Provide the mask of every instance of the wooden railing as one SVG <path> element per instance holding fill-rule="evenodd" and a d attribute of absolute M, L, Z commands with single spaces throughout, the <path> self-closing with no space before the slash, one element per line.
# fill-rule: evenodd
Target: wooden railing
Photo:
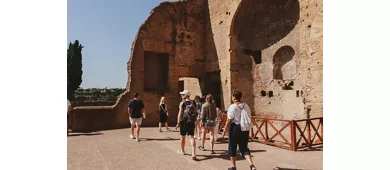
<path fill-rule="evenodd" d="M 287 120 L 271 118 L 266 118 L 258 116 L 252 116 L 252 121 L 254 125 L 251 134 L 250 138 L 264 144 L 271 145 L 277 147 L 288 149 L 294 151 L 304 148 L 310 148 L 314 146 L 323 144 L 323 119 L 322 117 L 306 119 L 294 120 Z M 219 132 L 222 131 L 227 119 L 227 115 L 223 115 L 223 117 L 219 127 Z"/>
<path fill-rule="evenodd" d="M 286 120 L 269 118 L 265 118 L 257 116 L 252 116 L 252 121 L 256 130 L 253 137 L 251 138 L 253 139 L 259 135 L 260 135 L 258 139 L 259 142 L 265 144 L 288 149 L 293 147 L 294 145 L 294 140 L 290 137 L 288 140 L 288 135 L 292 133 L 293 128 L 291 128 L 293 121 L 291 120 Z M 282 133 L 286 131 L 289 133 Z"/>
<path fill-rule="evenodd" d="M 305 148 L 310 148 L 317 145 L 322 145 L 323 143 L 323 119 L 324 118 L 321 117 L 317 118 L 313 118 L 297 120 L 294 120 L 294 124 L 295 128 L 294 136 L 298 137 L 300 138 L 295 140 L 295 145 L 294 152 L 298 149 Z"/>

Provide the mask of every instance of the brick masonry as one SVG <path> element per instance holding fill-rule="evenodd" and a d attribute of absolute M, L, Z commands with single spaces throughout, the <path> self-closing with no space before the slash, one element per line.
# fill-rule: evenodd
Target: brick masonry
<path fill-rule="evenodd" d="M 254 115 L 268 116 L 286 119 L 296 119 L 309 117 L 322 116 L 323 111 L 322 86 L 323 81 L 322 42 L 322 13 L 323 5 L 321 0 L 189 0 L 177 2 L 163 2 L 152 10 L 151 14 L 140 27 L 132 45 L 128 66 L 128 74 L 127 91 L 119 97 L 117 103 L 112 107 L 112 112 L 115 116 L 114 123 L 118 127 L 128 124 L 127 113 L 127 103 L 131 100 L 133 92 L 139 92 L 146 105 L 149 118 L 144 121 L 144 126 L 156 126 L 158 118 L 156 113 L 160 98 L 165 95 L 170 112 L 169 122 L 175 124 L 180 100 L 179 91 L 179 78 L 188 77 L 198 79 L 198 85 L 187 87 L 198 93 L 213 93 L 212 82 L 219 81 L 221 91 L 220 96 L 222 109 L 226 109 L 231 103 L 230 93 L 235 89 L 240 89 L 244 94 L 244 101 L 250 105 Z M 145 68 L 144 65 L 154 65 L 144 62 L 146 52 L 169 54 L 167 74 L 167 80 L 168 90 L 152 90 L 144 91 L 145 83 L 158 81 L 145 81 L 145 72 L 149 72 L 157 67 Z"/>

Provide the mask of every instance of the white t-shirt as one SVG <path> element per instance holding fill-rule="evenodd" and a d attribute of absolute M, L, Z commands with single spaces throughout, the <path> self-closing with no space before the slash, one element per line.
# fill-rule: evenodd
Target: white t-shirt
<path fill-rule="evenodd" d="M 241 110 L 243 109 L 250 115 L 251 115 L 251 111 L 249 106 L 245 103 L 238 104 L 238 106 L 236 103 L 232 104 L 231 104 L 228 109 L 228 119 L 233 119 L 233 121 L 231 121 L 237 125 L 240 125 L 241 114 Z"/>

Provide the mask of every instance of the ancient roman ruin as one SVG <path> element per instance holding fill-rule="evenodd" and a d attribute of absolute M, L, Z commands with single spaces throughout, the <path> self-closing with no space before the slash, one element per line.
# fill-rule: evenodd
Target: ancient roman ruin
<path fill-rule="evenodd" d="M 239 89 L 244 92 L 243 100 L 250 105 L 254 115 L 284 119 L 298 119 L 310 117 L 323 116 L 323 76 L 322 21 L 323 7 L 322 0 L 188 0 L 175 2 L 164 2 L 153 9 L 150 15 L 140 27 L 132 45 L 130 58 L 127 64 L 128 74 L 127 91 L 119 97 L 117 102 L 114 106 L 102 107 L 82 107 L 74 109 L 74 120 L 73 129 L 78 130 L 105 129 L 128 127 L 129 123 L 127 112 L 127 104 L 132 98 L 134 92 L 138 92 L 145 103 L 148 115 L 143 124 L 147 126 L 157 126 L 158 116 L 157 111 L 160 98 L 165 95 L 170 114 L 169 122 L 175 124 L 180 100 L 179 92 L 185 88 L 191 91 L 191 98 L 202 93 L 214 95 L 218 106 L 224 111 L 231 103 L 231 92 L 235 89 Z"/>

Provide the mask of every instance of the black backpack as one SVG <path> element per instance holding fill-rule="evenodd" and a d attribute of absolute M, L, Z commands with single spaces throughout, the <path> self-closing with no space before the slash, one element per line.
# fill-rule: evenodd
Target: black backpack
<path fill-rule="evenodd" d="M 197 119 L 198 114 L 196 110 L 196 103 L 195 105 L 194 101 L 184 101 L 182 108 L 184 110 L 183 112 L 183 116 L 182 120 L 187 123 L 195 123 Z"/>

